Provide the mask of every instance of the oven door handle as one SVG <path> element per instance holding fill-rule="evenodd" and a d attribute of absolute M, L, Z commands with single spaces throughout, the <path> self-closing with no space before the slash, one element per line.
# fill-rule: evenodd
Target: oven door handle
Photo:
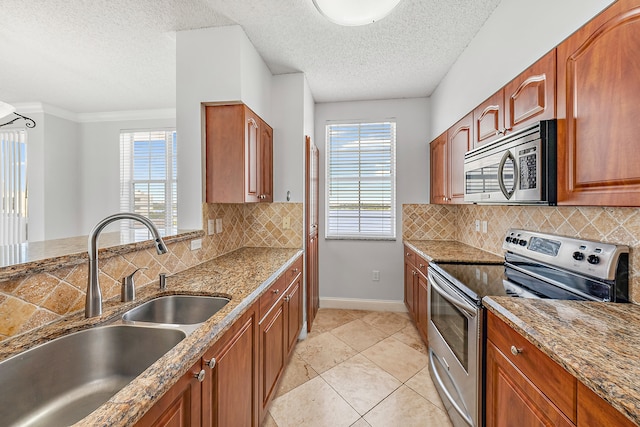
<path fill-rule="evenodd" d="M 462 301 L 452 296 L 448 293 L 438 284 L 436 279 L 433 275 L 429 274 L 429 282 L 432 287 L 439 295 L 452 304 L 466 313 L 472 318 L 475 318 L 477 313 L 478 308 Z"/>
<path fill-rule="evenodd" d="M 431 371 L 434 375 L 433 376 L 438 383 L 440 389 L 445 395 L 445 396 L 449 402 L 456 411 L 469 426 L 473 426 L 473 422 L 469 414 L 464 411 L 458 404 L 445 385 L 439 374 L 435 365 L 435 360 L 437 356 L 431 351 L 429 357 L 431 367 Z"/>

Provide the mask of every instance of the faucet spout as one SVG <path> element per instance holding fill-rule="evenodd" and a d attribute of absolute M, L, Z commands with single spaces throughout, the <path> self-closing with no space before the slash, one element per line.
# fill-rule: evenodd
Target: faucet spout
<path fill-rule="evenodd" d="M 102 313 L 102 296 L 99 284 L 98 249 L 98 238 L 103 229 L 109 224 L 118 220 L 128 219 L 140 222 L 147 227 L 154 237 L 154 242 L 156 250 L 159 255 L 167 253 L 167 248 L 156 227 L 149 219 L 141 215 L 133 213 L 118 213 L 107 217 L 100 221 L 91 231 L 88 240 L 88 251 L 89 267 L 88 282 L 86 294 L 85 317 L 87 318 L 100 316 Z"/>

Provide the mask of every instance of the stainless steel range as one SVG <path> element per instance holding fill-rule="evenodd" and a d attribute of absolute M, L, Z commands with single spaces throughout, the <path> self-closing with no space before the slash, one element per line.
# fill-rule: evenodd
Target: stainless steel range
<path fill-rule="evenodd" d="M 430 264 L 428 270 L 428 327 L 430 372 L 454 426 L 480 426 L 484 424 L 483 376 L 485 335 L 484 324 L 485 313 L 481 303 L 484 296 L 501 296 L 582 300 L 608 302 L 628 302 L 628 247 L 521 230 L 512 229 L 504 238 L 505 264 Z"/>

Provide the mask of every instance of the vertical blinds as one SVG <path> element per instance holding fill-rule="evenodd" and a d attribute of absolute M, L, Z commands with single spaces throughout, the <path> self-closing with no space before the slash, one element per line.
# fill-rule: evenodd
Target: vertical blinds
<path fill-rule="evenodd" d="M 121 148 L 121 211 L 134 212 L 149 218 L 157 227 L 162 234 L 167 235 L 175 233 L 177 226 L 177 188 L 176 133 L 174 129 L 168 130 L 138 131 L 121 132 L 120 140 Z M 135 238 L 148 238 L 148 230 L 141 223 L 122 221 L 122 232 L 129 231 Z"/>
<path fill-rule="evenodd" d="M 392 122 L 377 122 L 373 123 L 327 124 L 327 192 L 326 215 L 326 237 L 337 239 L 395 239 L 396 235 L 395 197 L 396 163 L 395 155 L 396 133 L 396 124 Z"/>
<path fill-rule="evenodd" d="M 27 195 L 27 170 L 26 133 L 24 129 L 9 129 L 0 131 L 0 245 L 14 245 L 27 241 Z"/>

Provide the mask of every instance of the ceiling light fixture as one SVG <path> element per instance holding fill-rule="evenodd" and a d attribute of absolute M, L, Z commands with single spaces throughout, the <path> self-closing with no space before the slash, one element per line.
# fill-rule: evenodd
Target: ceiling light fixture
<path fill-rule="evenodd" d="M 400 0 L 312 0 L 316 8 L 329 20 L 337 24 L 347 26 L 357 26 L 370 24 L 379 20 L 386 16 L 396 7 Z"/>
<path fill-rule="evenodd" d="M 18 120 L 22 118 L 26 121 L 26 127 L 30 128 L 34 128 L 36 125 L 35 121 L 32 119 L 15 112 L 16 108 L 14 106 L 4 102 L 0 101 L 0 119 L 13 114 L 19 117 L 14 118 L 14 119 L 0 125 L 1 127 L 12 124 Z"/>

